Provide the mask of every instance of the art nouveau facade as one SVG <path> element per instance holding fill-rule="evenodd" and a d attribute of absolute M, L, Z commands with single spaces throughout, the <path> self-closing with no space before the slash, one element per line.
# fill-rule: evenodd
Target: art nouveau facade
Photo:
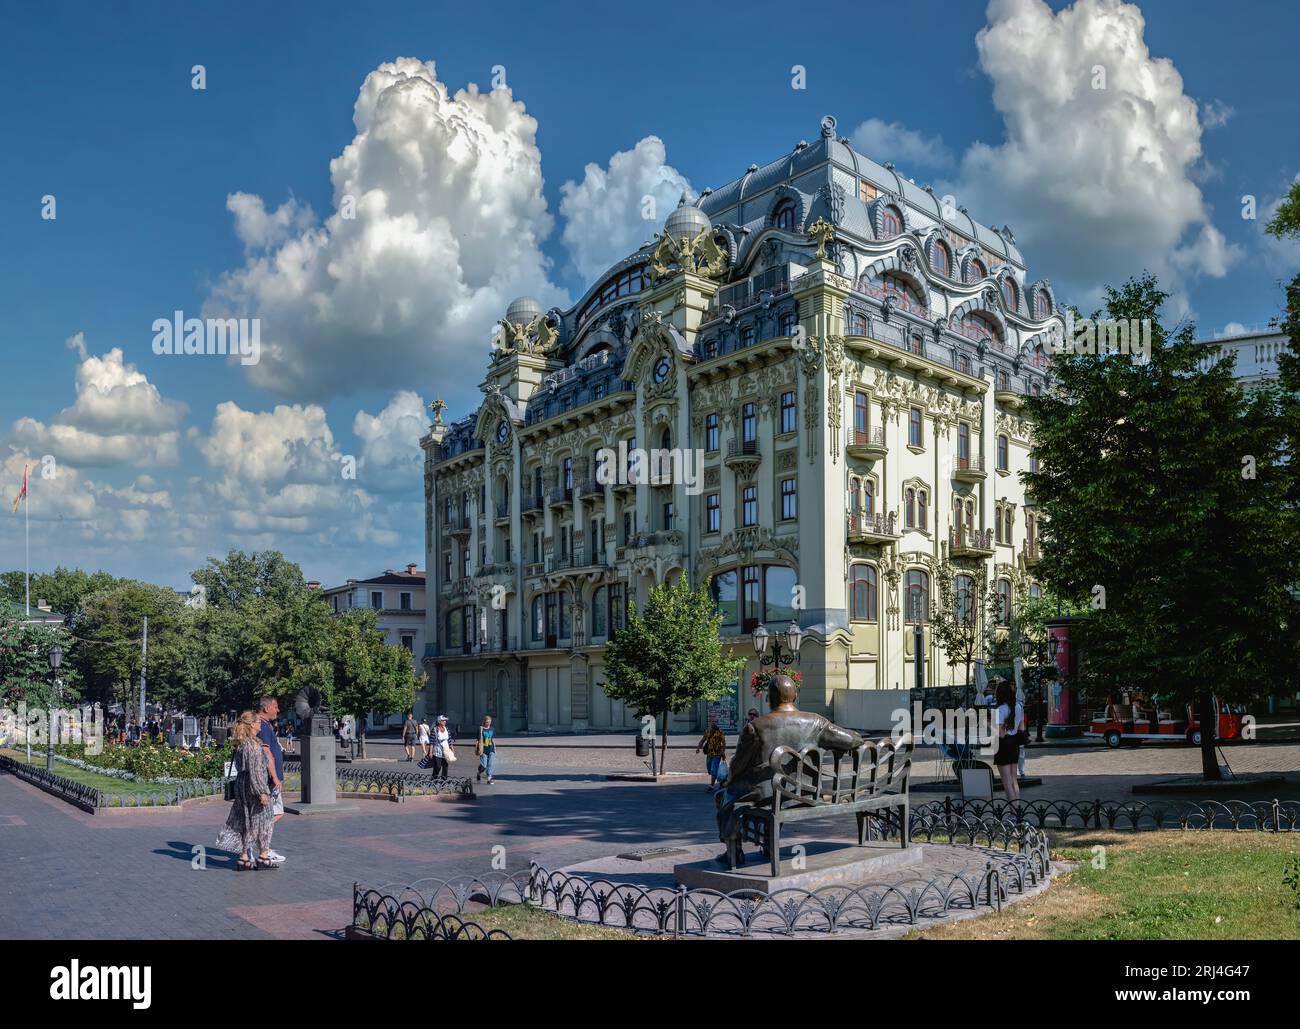
<path fill-rule="evenodd" d="M 1024 395 L 1044 388 L 1048 336 L 1060 322 L 1050 284 L 1030 281 L 1009 229 L 991 230 L 895 172 L 852 151 L 827 118 L 819 138 L 672 212 L 657 239 L 611 268 L 571 310 L 546 312 L 526 297 L 506 311 L 476 412 L 448 426 L 437 416 L 424 441 L 429 594 L 425 665 L 438 707 L 464 726 L 490 712 L 510 729 L 605 730 L 631 727 L 635 718 L 602 692 L 602 648 L 629 601 L 638 602 L 660 581 L 711 576 L 728 640 L 750 660 L 739 693 L 740 712 L 750 705 L 747 680 L 756 667 L 748 631 L 760 621 L 777 633 L 796 617 L 808 635 L 801 655 L 801 707 L 826 711 L 835 689 L 908 688 L 914 673 L 912 622 L 927 622 L 945 558 L 973 583 L 984 575 L 1007 599 L 1033 588 L 1035 518 L 1017 474 L 1030 466 L 1030 428 L 1020 411 Z M 630 459 L 615 482 L 596 481 L 596 452 L 620 446 L 697 452 L 702 466 L 693 485 Z M 926 632 L 928 680 L 938 685 L 954 675 Z"/>

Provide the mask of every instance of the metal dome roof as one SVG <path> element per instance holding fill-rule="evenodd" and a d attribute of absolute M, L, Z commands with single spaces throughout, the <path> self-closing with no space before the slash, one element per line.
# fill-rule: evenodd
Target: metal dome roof
<path fill-rule="evenodd" d="M 526 296 L 515 299 L 509 306 L 506 313 L 506 320 L 517 325 L 527 325 L 537 315 L 542 314 L 544 310 L 540 302 L 535 297 Z"/>
<path fill-rule="evenodd" d="M 708 216 L 699 208 L 691 204 L 681 204 L 669 215 L 665 223 L 665 232 L 674 238 L 687 237 L 693 238 L 701 232 L 712 228 L 712 224 Z"/>

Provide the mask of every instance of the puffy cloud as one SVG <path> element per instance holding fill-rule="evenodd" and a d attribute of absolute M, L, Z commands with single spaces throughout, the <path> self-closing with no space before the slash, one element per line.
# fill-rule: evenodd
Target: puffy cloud
<path fill-rule="evenodd" d="M 209 435 L 199 443 L 199 449 L 210 464 L 233 480 L 249 484 L 321 483 L 340 477 L 338 452 L 323 409 L 317 405 L 278 405 L 270 412 L 245 411 L 232 401 L 217 404 Z"/>
<path fill-rule="evenodd" d="M 227 197 L 227 208 L 235 217 L 235 232 L 247 250 L 264 249 L 283 243 L 291 234 L 305 230 L 316 220 L 310 206 L 300 207 L 293 198 L 287 201 L 268 215 L 262 199 L 258 196 L 241 192 L 237 192 Z"/>
<path fill-rule="evenodd" d="M 597 277 L 617 261 L 634 252 L 659 229 L 684 192 L 690 192 L 690 184 L 682 174 L 666 162 L 665 145 L 657 136 L 646 136 L 632 150 L 615 152 L 606 169 L 595 163 L 586 164 L 582 182 L 566 181 L 561 187 L 560 211 L 566 221 L 562 238 L 571 255 L 573 267 L 585 281 Z"/>
<path fill-rule="evenodd" d="M 928 137 L 897 122 L 887 123 L 874 116 L 861 123 L 850 135 L 851 145 L 861 153 L 881 163 L 891 161 L 901 166 L 909 162 L 931 169 L 945 167 L 952 163 L 952 155 L 939 136 Z"/>
<path fill-rule="evenodd" d="M 411 390 L 397 393 L 379 414 L 373 416 L 364 411 L 358 411 L 353 421 L 353 433 L 362 442 L 357 479 L 369 490 L 411 492 L 417 490 L 424 457 L 418 441 L 428 430 L 429 421 L 422 398 Z"/>
<path fill-rule="evenodd" d="M 30 417 L 22 417 L 13 422 L 12 437 L 17 444 L 81 467 L 121 464 L 141 466 L 169 466 L 179 462 L 179 425 L 186 411 L 185 404 L 164 399 L 157 388 L 133 365 L 125 362 L 121 348 L 114 348 L 99 357 L 88 352 L 81 332 L 66 341 L 80 355 L 75 375 L 75 404 L 62 410 L 49 424 Z"/>
<path fill-rule="evenodd" d="M 1226 124 L 1235 113 L 1235 109 L 1221 100 L 1214 99 L 1207 102 L 1201 106 L 1201 119 L 1205 128 L 1210 129 L 1219 128 Z"/>
<path fill-rule="evenodd" d="M 1189 275 L 1223 276 L 1241 253 L 1214 228 L 1196 180 L 1203 156 L 1197 104 L 1183 92 L 1183 80 L 1169 59 L 1152 57 L 1144 39 L 1145 23 L 1139 7 L 1114 0 L 1080 0 L 1056 13 L 1042 0 L 990 0 L 987 24 L 976 37 L 981 66 L 993 83 L 993 102 L 1005 121 L 1006 141 L 996 147 L 977 142 L 965 154 L 953 193 L 983 220 L 1011 223 L 1024 249 L 1049 257 L 1066 283 L 1082 291 L 1150 267 L 1174 286 Z M 1211 121 L 1226 116 L 1213 108 Z"/>
<path fill-rule="evenodd" d="M 255 384 L 290 398 L 320 399 L 355 388 L 388 388 L 435 375 L 449 387 L 469 390 L 476 382 L 489 352 L 492 325 L 516 296 L 532 293 L 548 304 L 568 301 L 550 281 L 541 243 L 553 226 L 545 203 L 535 121 L 505 87 L 482 94 L 474 85 L 453 94 L 437 78 L 434 63 L 402 57 L 368 74 L 354 107 L 355 137 L 330 164 L 334 211 L 321 223 L 293 206 L 268 217 L 259 198 L 236 193 L 229 202 L 242 241 L 264 247 L 221 278 L 208 300 L 205 314 L 260 316 L 263 348 L 260 362 L 246 372 Z"/>

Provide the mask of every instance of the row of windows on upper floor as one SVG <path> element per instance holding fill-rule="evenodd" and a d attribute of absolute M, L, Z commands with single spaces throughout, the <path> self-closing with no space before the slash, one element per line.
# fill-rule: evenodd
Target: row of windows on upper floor
<path fill-rule="evenodd" d="M 721 618 L 722 632 L 751 632 L 761 624 L 780 626 L 798 620 L 798 587 L 796 570 L 782 564 L 753 564 L 715 571 L 709 582 L 710 597 Z M 533 645 L 553 648 L 574 638 L 574 603 L 569 591 L 559 590 L 535 594 L 529 606 L 528 637 Z M 601 641 L 625 625 L 629 592 L 624 582 L 595 586 L 586 601 L 590 642 Z M 878 568 L 870 562 L 852 562 L 847 576 L 848 616 L 852 623 L 879 623 L 881 593 Z M 469 652 L 475 640 L 485 644 L 488 634 L 488 611 L 473 604 L 450 608 L 443 617 L 446 650 Z M 904 574 L 904 621 L 908 624 L 928 624 L 932 618 L 930 573 L 922 568 L 908 568 Z M 973 575 L 960 573 L 954 577 L 954 615 L 959 624 L 976 625 L 981 601 Z M 1010 625 L 1014 593 L 1011 579 L 1000 575 L 994 582 L 994 619 L 998 626 Z M 498 639 L 509 639 L 509 609 L 498 610 Z M 1030 600 L 1041 600 L 1041 587 L 1032 582 L 1027 590 Z"/>

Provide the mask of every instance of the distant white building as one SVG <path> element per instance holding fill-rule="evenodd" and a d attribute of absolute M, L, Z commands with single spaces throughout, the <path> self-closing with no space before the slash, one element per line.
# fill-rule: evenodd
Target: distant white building
<path fill-rule="evenodd" d="M 1287 336 L 1277 328 L 1263 328 L 1216 336 L 1199 342 L 1206 348 L 1207 352 L 1200 362 L 1203 371 L 1215 365 L 1229 354 L 1236 355 L 1235 377 L 1247 385 L 1276 381 L 1278 376 L 1278 355 L 1290 345 Z"/>
<path fill-rule="evenodd" d="M 320 590 L 322 596 L 334 614 L 341 614 L 350 609 L 364 607 L 374 610 L 378 617 L 378 628 L 383 631 L 389 643 L 402 646 L 412 655 L 412 665 L 417 675 L 423 672 L 421 661 L 425 646 L 425 572 L 412 563 L 400 572 L 388 569 L 381 575 L 366 579 L 348 579 L 344 585 Z M 368 721 L 369 728 L 401 727 L 405 712 L 392 712 L 372 712 Z M 414 706 L 417 719 L 426 716 L 425 691 L 418 691 Z"/>

